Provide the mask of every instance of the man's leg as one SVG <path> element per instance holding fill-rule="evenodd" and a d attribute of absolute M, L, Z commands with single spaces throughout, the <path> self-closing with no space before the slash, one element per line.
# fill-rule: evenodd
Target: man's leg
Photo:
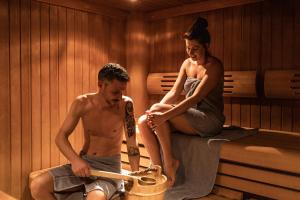
<path fill-rule="evenodd" d="M 54 189 L 53 188 L 53 178 L 47 171 L 39 176 L 33 179 L 33 180 L 31 183 L 30 188 L 32 197 L 36 200 L 55 200 L 55 198 L 53 194 Z"/>
<path fill-rule="evenodd" d="M 87 194 L 87 200 L 107 200 L 106 197 L 106 196 L 102 190 L 94 190 L 92 191 Z"/>

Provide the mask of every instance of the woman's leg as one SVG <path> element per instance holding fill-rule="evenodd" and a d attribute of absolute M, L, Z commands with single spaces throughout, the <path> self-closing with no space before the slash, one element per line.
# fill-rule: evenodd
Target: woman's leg
<path fill-rule="evenodd" d="M 162 164 L 160 156 L 160 149 L 158 141 L 156 136 L 152 130 L 148 125 L 147 119 L 147 115 L 143 115 L 139 118 L 138 122 L 138 126 L 140 134 L 146 149 L 150 157 L 152 164 L 162 166 Z M 167 104 L 162 104 L 158 103 L 151 106 L 150 111 L 161 112 L 165 111 L 172 108 L 172 106 Z"/>
<path fill-rule="evenodd" d="M 152 164 L 162 166 L 160 155 L 160 151 L 159 144 L 156 137 L 154 133 L 149 127 L 147 123 L 147 117 L 146 115 L 142 115 L 139 119 L 138 122 L 138 126 L 140 134 L 146 149 L 150 157 Z"/>
<path fill-rule="evenodd" d="M 175 181 L 176 172 L 179 166 L 179 161 L 174 159 L 172 154 L 171 141 L 171 131 L 170 126 L 168 122 L 163 123 L 163 124 L 156 128 L 155 132 L 159 140 L 159 142 L 161 146 L 163 154 L 163 158 L 164 162 L 165 172 L 168 178 L 170 188 L 174 183 Z"/>

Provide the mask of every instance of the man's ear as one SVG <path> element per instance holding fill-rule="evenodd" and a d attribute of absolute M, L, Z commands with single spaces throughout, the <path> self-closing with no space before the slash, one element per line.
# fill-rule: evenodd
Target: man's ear
<path fill-rule="evenodd" d="M 103 85 L 105 83 L 101 80 L 98 80 L 98 86 L 100 89 Z"/>

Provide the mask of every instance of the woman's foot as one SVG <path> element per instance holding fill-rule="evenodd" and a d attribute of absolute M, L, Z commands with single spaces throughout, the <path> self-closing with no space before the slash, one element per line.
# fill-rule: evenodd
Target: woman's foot
<path fill-rule="evenodd" d="M 179 161 L 177 160 L 173 160 L 171 165 L 168 166 L 168 165 L 165 166 L 165 170 L 168 180 L 168 186 L 169 188 L 173 186 L 175 182 L 176 178 L 176 173 L 179 166 Z"/>

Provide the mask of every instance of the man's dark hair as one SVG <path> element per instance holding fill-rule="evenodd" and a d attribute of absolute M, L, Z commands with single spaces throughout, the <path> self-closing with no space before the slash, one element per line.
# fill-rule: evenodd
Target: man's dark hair
<path fill-rule="evenodd" d="M 128 74 L 125 68 L 116 63 L 109 63 L 105 65 L 104 65 L 102 69 L 99 71 L 98 76 L 98 80 L 106 80 L 111 81 L 115 79 L 122 82 L 128 82 L 130 79 Z"/>

